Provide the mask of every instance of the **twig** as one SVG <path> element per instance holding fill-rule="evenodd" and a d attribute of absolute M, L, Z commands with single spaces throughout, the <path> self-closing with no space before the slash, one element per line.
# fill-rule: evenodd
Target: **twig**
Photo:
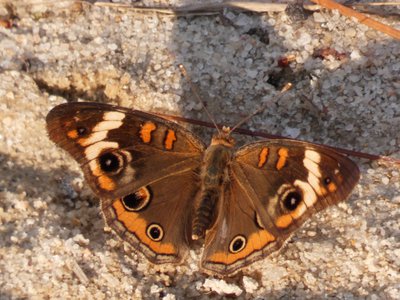
<path fill-rule="evenodd" d="M 212 3 L 192 4 L 176 7 L 154 6 L 150 7 L 146 6 L 134 6 L 126 4 L 103 2 L 96 2 L 92 5 L 96 6 L 121 8 L 145 12 L 155 12 L 165 14 L 171 14 L 181 16 L 197 15 L 218 14 L 224 9 L 228 8 L 246 10 L 260 13 L 263 12 L 280 12 L 285 10 L 288 4 L 280 3 L 267 3 L 260 1 L 226 1 L 221 3 Z M 316 9 L 318 5 L 309 5 L 311 9 Z"/>
<path fill-rule="evenodd" d="M 347 5 L 355 7 L 362 6 L 400 6 L 400 3 L 398 2 L 373 2 L 369 3 L 350 3 Z"/>
<path fill-rule="evenodd" d="M 366 16 L 365 15 L 345 6 L 339 4 L 332 0 L 311 0 L 311 1 L 329 9 L 337 9 L 343 15 L 356 18 L 360 23 L 365 25 L 376 30 L 384 33 L 396 39 L 400 40 L 400 31 L 394 28 L 384 24 Z"/>

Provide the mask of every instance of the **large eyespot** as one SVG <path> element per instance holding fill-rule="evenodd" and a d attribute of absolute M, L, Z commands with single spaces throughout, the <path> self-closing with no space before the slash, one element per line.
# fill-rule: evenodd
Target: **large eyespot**
<path fill-rule="evenodd" d="M 122 203 L 126 210 L 135 212 L 140 211 L 147 207 L 148 203 L 149 204 L 152 197 L 150 190 L 146 187 L 143 187 L 132 193 L 122 198 Z"/>
<path fill-rule="evenodd" d="M 163 236 L 164 236 L 164 232 L 161 226 L 157 224 L 153 223 L 154 224 L 151 224 L 147 227 L 146 232 L 147 236 L 152 240 L 157 242 L 162 240 Z"/>
<path fill-rule="evenodd" d="M 118 172 L 121 168 L 123 164 L 123 158 L 118 154 L 109 152 L 102 154 L 99 158 L 99 163 L 101 170 L 107 173 L 114 173 Z"/>
<path fill-rule="evenodd" d="M 234 254 L 235 254 L 241 251 L 245 248 L 247 242 L 245 237 L 241 235 L 237 235 L 237 236 L 233 238 L 229 246 L 229 251 Z"/>
<path fill-rule="evenodd" d="M 283 199 L 283 203 L 285 208 L 290 211 L 294 211 L 302 201 L 302 196 L 299 192 L 295 191 L 291 191 L 285 195 Z"/>

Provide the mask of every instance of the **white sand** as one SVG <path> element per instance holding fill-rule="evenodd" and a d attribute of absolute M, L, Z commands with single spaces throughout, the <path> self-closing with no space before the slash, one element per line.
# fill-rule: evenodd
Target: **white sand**
<path fill-rule="evenodd" d="M 291 96 L 270 105 L 266 111 L 246 124 L 248 128 L 375 154 L 387 154 L 399 159 L 400 125 L 400 42 L 327 10 L 316 12 L 304 21 L 290 21 L 285 13 L 259 15 L 227 11 L 223 17 L 215 16 L 179 18 L 152 14 L 142 15 L 102 8 L 56 9 L 47 4 L 28 6 L 17 3 L 17 27 L 0 29 L 0 299 L 94 299 L 151 298 L 157 299 L 216 298 L 237 294 L 244 299 L 285 298 L 400 299 L 400 172 L 398 167 L 357 159 L 362 173 L 361 181 L 348 201 L 315 217 L 299 230 L 279 255 L 262 260 L 230 279 L 222 280 L 199 273 L 197 265 L 201 252 L 193 250 L 183 266 L 156 268 L 123 244 L 112 234 L 105 232 L 96 197 L 89 190 L 76 163 L 47 139 L 45 128 L 45 116 L 51 108 L 72 98 L 107 102 L 148 111 L 170 113 L 203 120 L 207 119 L 176 67 L 179 62 L 185 65 L 218 122 L 232 125 L 277 92 L 267 81 L 271 73 L 279 71 L 278 57 L 294 55 L 295 61 L 290 65 L 295 74 L 292 78 L 296 84 Z M 312 56 L 315 50 L 326 46 L 345 54 L 345 61 L 329 57 L 323 60 Z M 267 32 L 269 43 L 261 42 L 259 36 L 246 34 L 251 28 L 261 28 Z M 193 126 L 195 132 L 208 140 L 211 131 Z M 394 18 L 381 19 L 400 29 Z M 0 15 L 6 15 L 5 7 L 0 5 Z M 238 136 L 239 144 L 248 138 Z"/>

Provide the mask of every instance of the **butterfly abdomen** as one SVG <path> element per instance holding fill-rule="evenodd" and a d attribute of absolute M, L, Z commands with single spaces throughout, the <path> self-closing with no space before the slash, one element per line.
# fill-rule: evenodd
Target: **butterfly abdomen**
<path fill-rule="evenodd" d="M 195 211 L 192 226 L 192 239 L 195 240 L 204 237 L 206 230 L 210 228 L 214 222 L 217 211 L 217 204 L 224 186 L 224 184 L 228 179 L 227 167 L 232 158 L 232 148 L 222 144 L 213 144 L 207 148 L 204 156 L 201 175 L 202 181 L 202 187 Z"/>
<path fill-rule="evenodd" d="M 192 235 L 192 240 L 196 240 L 203 237 L 206 231 L 210 226 L 214 218 L 215 214 L 215 207 L 219 197 L 219 190 L 209 190 L 201 192 L 201 199 L 200 204 L 196 210 L 193 222 Z"/>

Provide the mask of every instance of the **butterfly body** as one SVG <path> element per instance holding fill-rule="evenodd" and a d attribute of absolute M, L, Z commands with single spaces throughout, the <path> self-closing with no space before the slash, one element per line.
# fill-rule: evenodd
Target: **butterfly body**
<path fill-rule="evenodd" d="M 203 270 L 220 275 L 229 275 L 279 249 L 291 234 L 316 212 L 346 199 L 359 179 L 359 170 L 351 160 L 326 147 L 290 140 L 272 140 L 253 142 L 236 150 L 229 131 L 224 131 L 214 136 L 208 148 L 189 131 L 175 123 L 150 114 L 110 105 L 94 103 L 72 103 L 56 106 L 46 118 L 49 136 L 55 143 L 70 153 L 81 165 L 87 181 L 92 189 L 101 198 L 101 208 L 106 222 L 120 238 L 142 253 L 153 263 L 181 263 L 194 240 L 204 239 L 204 250 L 200 265 Z"/>
<path fill-rule="evenodd" d="M 234 141 L 230 138 L 228 132 L 221 132 L 213 137 L 210 145 L 206 150 L 204 154 L 201 173 L 201 181 L 202 185 L 198 199 L 198 204 L 195 208 L 192 231 L 192 239 L 196 240 L 204 237 L 206 230 L 210 228 L 218 212 L 218 204 L 222 194 L 229 180 L 229 163 L 232 161 Z"/>

